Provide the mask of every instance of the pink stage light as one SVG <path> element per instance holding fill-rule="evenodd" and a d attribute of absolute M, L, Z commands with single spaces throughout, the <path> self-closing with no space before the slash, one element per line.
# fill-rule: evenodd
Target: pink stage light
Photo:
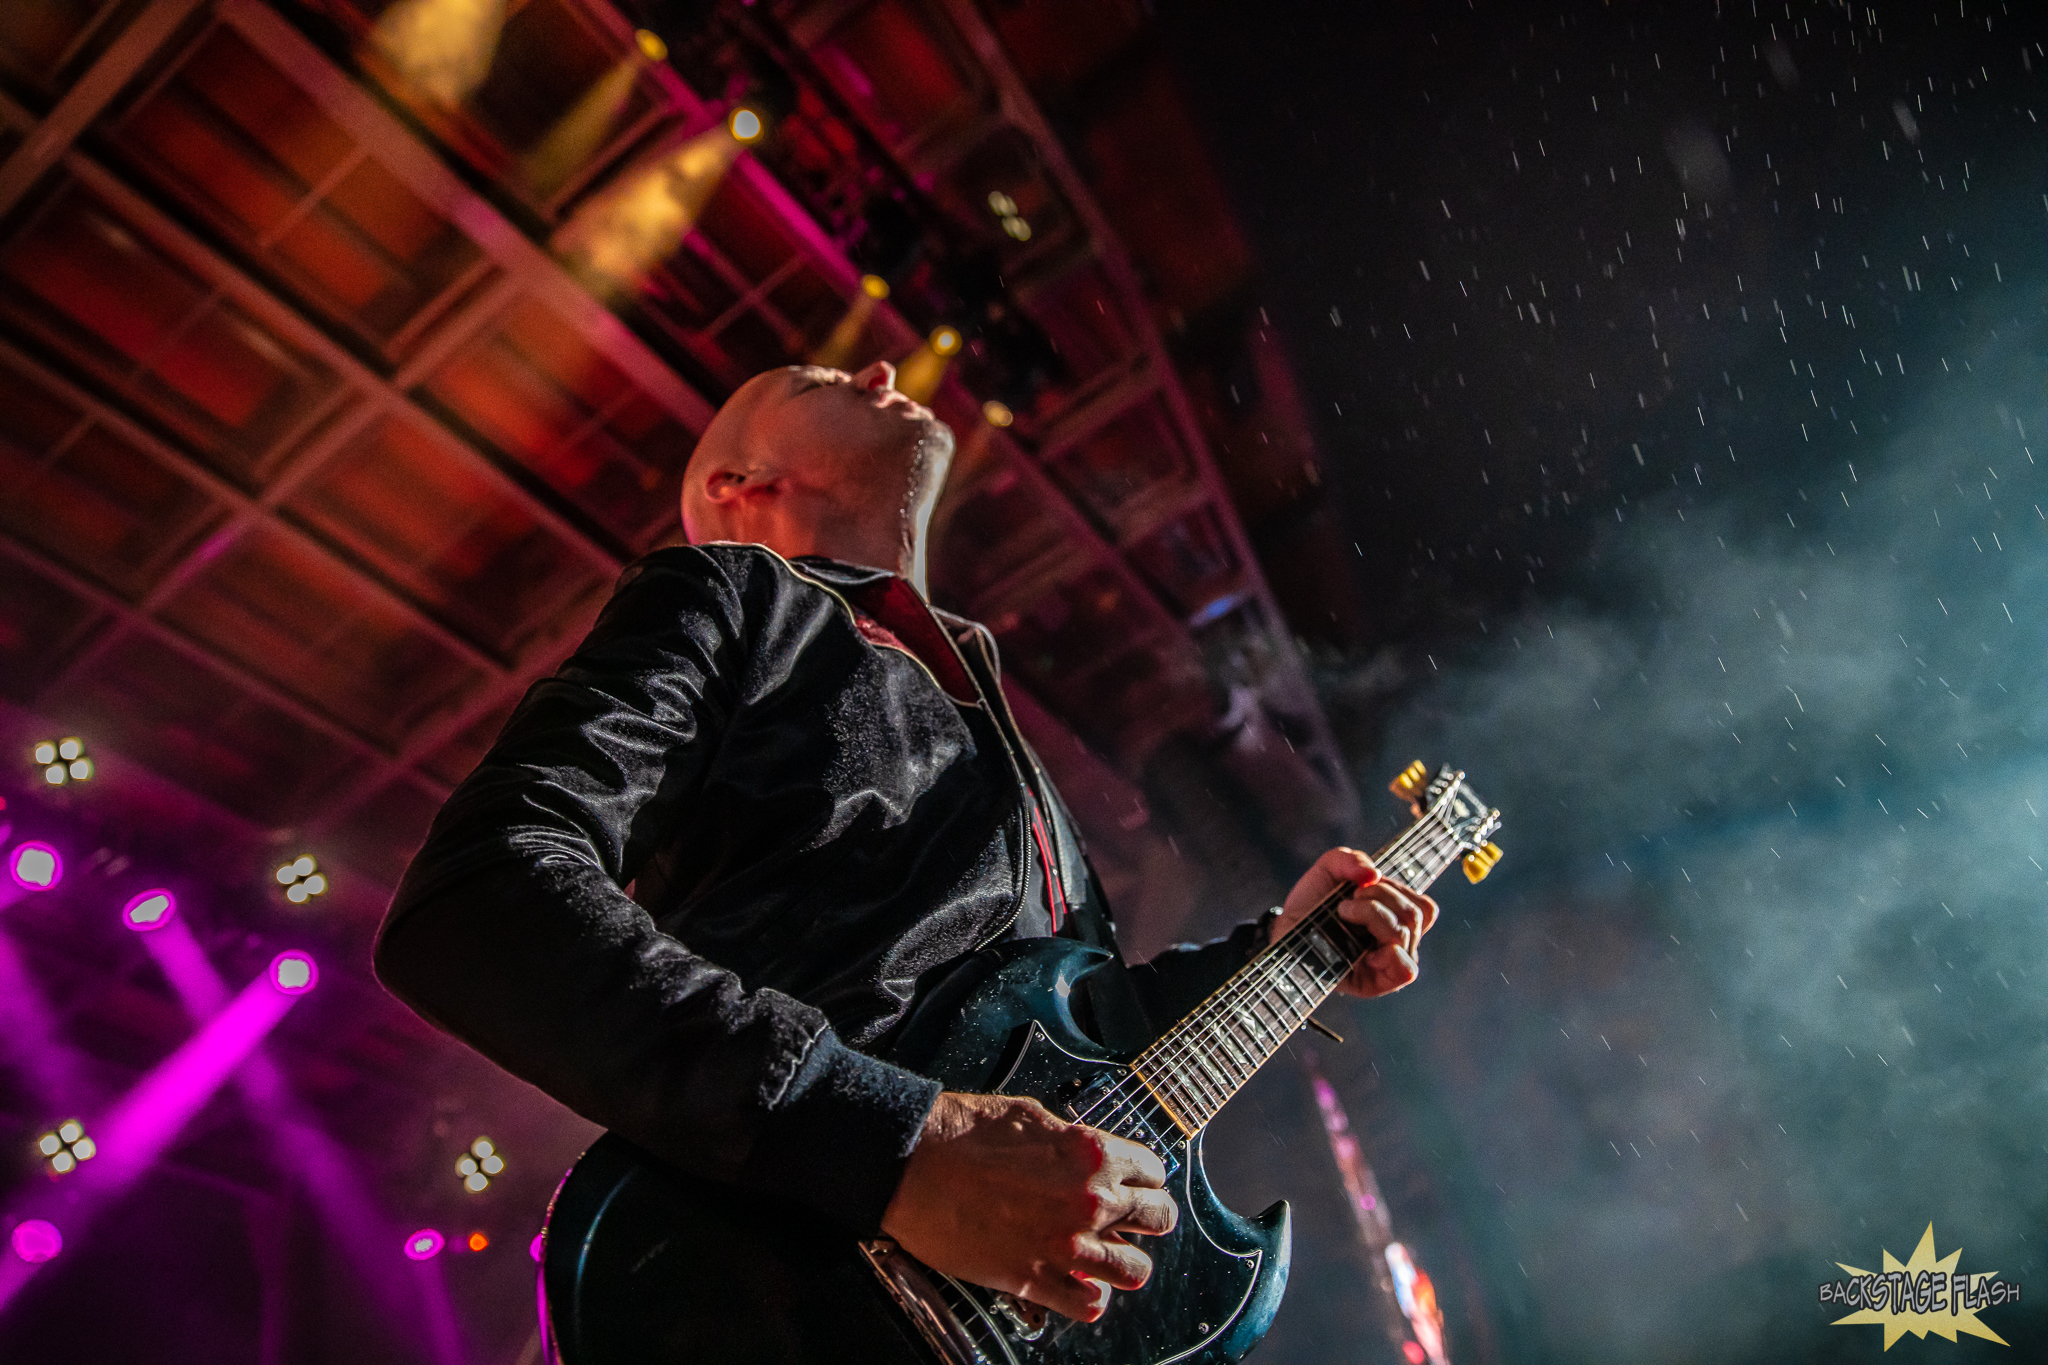
<path fill-rule="evenodd" d="M 545 1242 L 544 1232 L 535 1236 L 529 1246 L 530 1258 L 539 1263 L 543 1258 Z"/>
<path fill-rule="evenodd" d="M 38 841 L 27 841 L 16 847 L 9 857 L 9 871 L 16 885 L 26 892 L 36 892 L 51 889 L 61 881 L 63 873 L 62 858 L 52 846 Z"/>
<path fill-rule="evenodd" d="M 444 1236 L 435 1229 L 425 1228 L 413 1233 L 407 1238 L 404 1249 L 406 1257 L 416 1261 L 431 1260 L 443 1250 L 445 1243 Z"/>
<path fill-rule="evenodd" d="M 122 911 L 122 922 L 133 931 L 145 933 L 160 929 L 171 922 L 176 914 L 176 899 L 170 891 L 160 888 L 142 892 L 128 901 Z"/>
<path fill-rule="evenodd" d="M 268 973 L 269 980 L 276 990 L 288 996 L 302 995 L 314 988 L 318 979 L 317 965 L 309 954 L 298 950 L 289 950 L 278 955 L 270 965 Z"/>
<path fill-rule="evenodd" d="M 54 1224 L 42 1219 L 28 1219 L 15 1226 L 11 1236 L 11 1244 L 15 1253 L 21 1260 L 30 1264 L 40 1264 L 54 1259 L 62 1250 L 63 1240 L 60 1232 Z"/>

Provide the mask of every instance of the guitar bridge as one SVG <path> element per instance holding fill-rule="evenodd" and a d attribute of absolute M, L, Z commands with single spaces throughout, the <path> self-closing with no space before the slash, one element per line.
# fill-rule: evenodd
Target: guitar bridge
<path fill-rule="evenodd" d="M 998 1293 L 993 1300 L 996 1311 L 1012 1329 L 1019 1340 L 1036 1341 L 1044 1333 L 1047 1323 L 1047 1309 L 1005 1293 Z"/>

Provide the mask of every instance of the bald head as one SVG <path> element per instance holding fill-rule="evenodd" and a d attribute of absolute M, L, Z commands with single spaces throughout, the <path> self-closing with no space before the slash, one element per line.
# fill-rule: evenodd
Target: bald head
<path fill-rule="evenodd" d="M 684 533 L 692 543 L 720 540 L 763 544 L 787 557 L 818 554 L 902 573 L 924 591 L 924 535 L 951 461 L 953 433 L 926 409 L 893 389 L 894 368 L 881 361 L 855 374 L 818 367 L 791 367 L 758 375 L 733 394 L 704 432 L 685 471 L 682 493 Z"/>

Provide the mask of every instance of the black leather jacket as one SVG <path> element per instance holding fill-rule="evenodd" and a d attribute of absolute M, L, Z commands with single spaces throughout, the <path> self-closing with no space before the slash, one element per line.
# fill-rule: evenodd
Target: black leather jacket
<path fill-rule="evenodd" d="M 590 635 L 557 674 L 532 687 L 486 758 L 451 796 L 402 882 L 379 937 L 375 965 L 385 985 L 420 1014 L 575 1110 L 690 1171 L 796 1198 L 864 1235 L 875 1231 L 939 1086 L 859 1050 L 883 1043 L 928 975 L 1029 921 L 1043 875 L 1027 834 L 1025 781 L 1034 781 L 1051 823 L 1074 934 L 1110 945 L 1107 913 L 1070 820 L 1017 734 L 1000 697 L 993 640 L 977 624 L 935 614 L 962 654 L 980 697 L 957 704 L 915 657 L 863 636 L 843 595 L 889 575 L 811 557 L 792 563 L 759 546 L 716 544 L 658 551 L 629 567 Z M 1254 935 L 1250 928 L 1125 973 L 1143 1013 L 1169 1022 L 1243 961 Z"/>

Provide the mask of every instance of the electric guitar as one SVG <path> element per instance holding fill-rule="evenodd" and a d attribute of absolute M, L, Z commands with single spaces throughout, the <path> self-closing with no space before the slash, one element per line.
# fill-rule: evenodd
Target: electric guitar
<path fill-rule="evenodd" d="M 1208 1122 L 1330 995 L 1374 942 L 1336 914 L 1349 888 L 1341 887 L 1136 1057 L 1112 1057 L 1077 1026 L 1069 1000 L 1080 979 L 1109 957 L 1103 950 L 1058 937 L 1009 942 L 968 957 L 916 1005 L 888 1058 L 961 1091 L 1035 1096 L 1052 1112 L 1144 1144 L 1161 1158 L 1181 1216 L 1172 1234 L 1143 1239 L 1155 1269 L 1143 1289 L 1113 1294 L 1101 1320 L 1084 1324 L 928 1269 L 886 1239 L 862 1242 L 815 1227 L 815 1217 L 678 1172 L 611 1134 L 591 1146 L 558 1188 L 547 1219 L 541 1293 L 551 1358 L 568 1365 L 857 1365 L 1157 1365 L 1238 1361 L 1266 1334 L 1284 1291 L 1290 1255 L 1290 1214 L 1284 1200 L 1249 1220 L 1222 1206 L 1203 1172 L 1200 1138 Z M 1434 777 L 1417 761 L 1390 785 L 1414 810 L 1414 823 L 1375 856 L 1383 873 L 1420 891 L 1456 861 L 1476 883 L 1501 856 L 1491 839 L 1501 820 L 1448 765 Z"/>

